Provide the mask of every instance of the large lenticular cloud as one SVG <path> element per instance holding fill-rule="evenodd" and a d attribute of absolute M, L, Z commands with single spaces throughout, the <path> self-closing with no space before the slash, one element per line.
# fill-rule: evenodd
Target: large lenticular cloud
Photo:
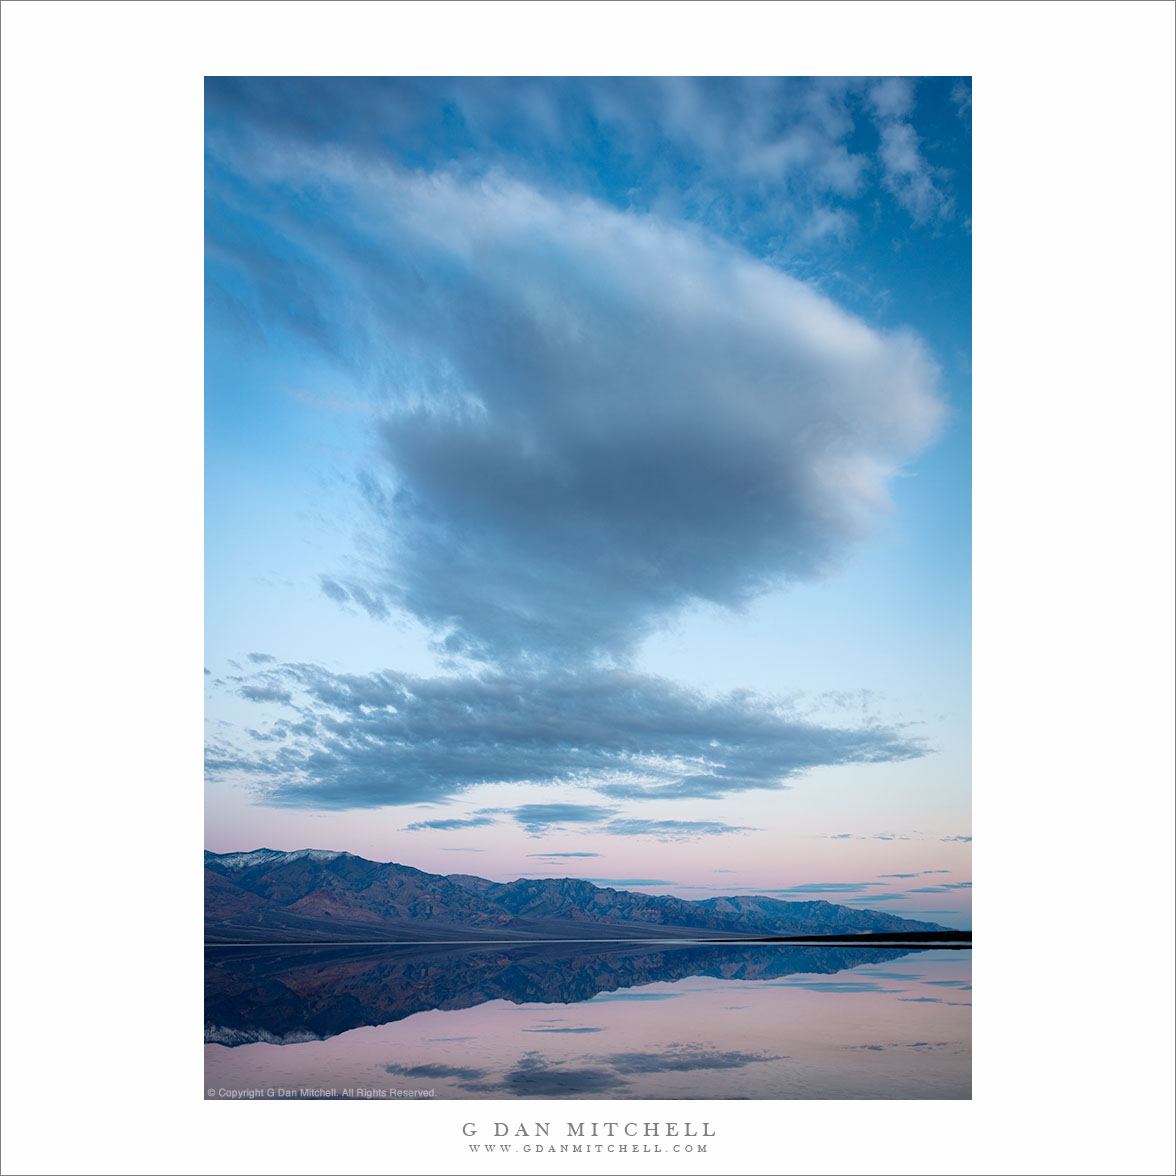
<path fill-rule="evenodd" d="M 363 480 L 373 522 L 373 555 L 365 574 L 327 576 L 323 589 L 381 616 L 402 608 L 429 624 L 449 651 L 501 664 L 547 665 L 626 656 L 657 621 L 698 600 L 734 607 L 786 581 L 816 577 L 835 565 L 887 501 L 887 480 L 933 437 L 941 417 L 934 363 L 914 335 L 874 331 L 796 279 L 698 232 L 581 200 L 559 200 L 506 180 L 464 181 L 357 164 L 344 154 L 292 152 L 245 158 L 287 209 L 268 252 L 235 253 L 229 241 L 219 247 L 251 285 L 255 300 L 330 348 L 337 337 L 353 340 L 347 359 L 373 374 L 381 392 L 377 463 Z M 300 219 L 289 190 L 313 183 L 320 212 Z M 347 218 L 322 216 L 323 199 L 347 209 Z"/>

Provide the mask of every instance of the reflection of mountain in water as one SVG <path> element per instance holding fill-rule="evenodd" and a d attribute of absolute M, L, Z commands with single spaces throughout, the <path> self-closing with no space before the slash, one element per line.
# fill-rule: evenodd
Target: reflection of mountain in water
<path fill-rule="evenodd" d="M 890 961 L 910 953 L 905 949 L 715 944 L 645 945 L 608 950 L 565 944 L 498 949 L 481 946 L 460 949 L 424 946 L 362 947 L 211 948 L 206 951 L 205 990 L 206 1041 L 230 1046 L 260 1041 L 282 1044 L 330 1037 L 354 1028 L 399 1020 L 424 1010 L 468 1008 L 499 998 L 514 1003 L 573 1003 L 590 999 L 598 993 L 696 976 L 744 980 L 767 980 L 801 973 L 832 974 L 864 964 Z"/>

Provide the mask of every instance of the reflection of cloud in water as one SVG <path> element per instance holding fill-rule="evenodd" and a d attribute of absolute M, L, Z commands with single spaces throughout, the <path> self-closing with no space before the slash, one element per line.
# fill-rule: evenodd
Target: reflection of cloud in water
<path fill-rule="evenodd" d="M 661 993 L 642 993 L 618 992 L 616 993 L 602 993 L 591 998 L 591 1003 L 597 1004 L 609 1002 L 624 1001 L 658 1001 L 676 999 L 684 995 L 684 992 Z"/>
<path fill-rule="evenodd" d="M 389 1064 L 383 1068 L 389 1075 L 398 1075 L 409 1078 L 451 1078 L 467 1080 L 481 1079 L 486 1076 L 487 1070 L 441 1064 L 424 1064 L 408 1067 Z"/>
<path fill-rule="evenodd" d="M 522 1030 L 523 1032 L 534 1033 L 582 1034 L 585 1033 L 594 1033 L 603 1031 L 603 1027 L 529 1027 Z"/>
<path fill-rule="evenodd" d="M 592 1067 L 575 1068 L 559 1064 L 548 1064 L 534 1054 L 528 1054 L 521 1059 L 515 1069 L 507 1074 L 497 1088 L 516 1095 L 533 1095 L 555 1097 L 566 1095 L 604 1094 L 621 1086 L 628 1086 L 627 1082 L 615 1073 L 602 1068 Z"/>
<path fill-rule="evenodd" d="M 821 993 L 862 993 L 873 992 L 894 994 L 906 990 L 883 987 L 883 985 L 867 980 L 838 982 L 832 981 L 806 981 L 786 980 L 782 981 L 767 982 L 764 986 L 795 988 Z"/>
<path fill-rule="evenodd" d="M 451 1078 L 459 1088 L 476 1093 L 547 1097 L 605 1095 L 612 1091 L 629 1086 L 629 1076 L 714 1070 L 735 1070 L 757 1063 L 787 1060 L 786 1056 L 717 1049 L 700 1043 L 673 1043 L 661 1051 L 630 1051 L 601 1056 L 584 1055 L 577 1059 L 578 1065 L 546 1060 L 536 1051 L 527 1052 L 499 1081 L 484 1081 L 488 1071 L 466 1067 L 439 1065 L 401 1066 L 387 1065 L 387 1073 L 412 1078 Z M 539 1029 L 534 1032 L 591 1032 L 591 1029 Z"/>
<path fill-rule="evenodd" d="M 925 1050 L 949 1046 L 956 1044 L 948 1041 L 939 1041 L 937 1042 L 924 1042 L 906 1043 L 890 1042 L 882 1044 L 866 1044 L 841 1047 L 848 1050 L 882 1051 L 888 1049 L 918 1049 Z"/>
<path fill-rule="evenodd" d="M 625 1074 L 643 1074 L 700 1070 L 737 1069 L 753 1063 L 784 1060 L 784 1055 L 752 1054 L 734 1050 L 719 1050 L 699 1044 L 686 1045 L 674 1044 L 659 1052 L 633 1052 L 613 1054 L 600 1059 Z"/>
<path fill-rule="evenodd" d="M 936 1003 L 956 1007 L 961 1007 L 972 1008 L 971 1003 L 946 1000 L 941 998 L 924 996 L 922 997 L 898 997 L 899 1001 L 906 1003 Z"/>

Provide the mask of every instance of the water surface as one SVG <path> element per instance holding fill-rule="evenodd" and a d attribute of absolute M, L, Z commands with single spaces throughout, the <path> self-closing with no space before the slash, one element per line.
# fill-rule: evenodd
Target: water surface
<path fill-rule="evenodd" d="M 970 950 L 759 944 L 565 944 L 455 948 L 431 946 L 266 948 L 211 948 L 206 951 L 206 1085 L 212 1098 L 270 1098 L 965 1099 L 970 1097 Z"/>

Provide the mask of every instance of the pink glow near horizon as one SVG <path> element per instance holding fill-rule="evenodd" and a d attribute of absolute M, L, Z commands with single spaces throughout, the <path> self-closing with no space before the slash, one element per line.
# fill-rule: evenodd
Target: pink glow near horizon
<path fill-rule="evenodd" d="M 264 847 L 286 851 L 307 848 L 343 850 L 374 861 L 393 861 L 437 874 L 468 873 L 502 882 L 525 876 L 586 878 L 605 886 L 698 899 L 724 893 L 755 893 L 794 887 L 844 885 L 853 889 L 819 889 L 779 895 L 790 901 L 820 899 L 958 926 L 970 926 L 970 905 L 971 845 L 960 840 L 944 840 L 959 834 L 931 830 L 877 829 L 867 826 L 823 834 L 800 830 L 786 834 L 765 830 L 668 842 L 648 837 L 605 836 L 571 826 L 533 836 L 512 822 L 452 830 L 404 830 L 415 819 L 396 809 L 331 813 L 240 804 L 241 796 L 210 791 L 206 824 L 206 848 L 220 854 Z"/>

